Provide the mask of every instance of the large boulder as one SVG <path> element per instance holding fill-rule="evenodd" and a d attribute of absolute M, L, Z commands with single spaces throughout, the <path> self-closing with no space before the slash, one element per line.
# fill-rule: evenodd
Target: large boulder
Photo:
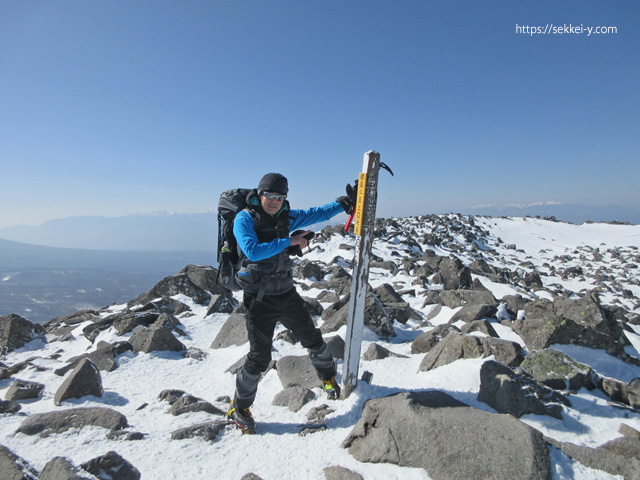
<path fill-rule="evenodd" d="M 281 382 L 285 389 L 292 387 L 312 388 L 321 386 L 321 382 L 318 377 L 315 369 L 312 364 L 308 355 L 301 356 L 286 356 L 280 359 L 276 363 L 276 369 Z"/>
<path fill-rule="evenodd" d="M 46 463 L 40 475 L 40 480 L 82 480 L 87 478 L 87 473 L 79 467 L 74 466 L 70 460 L 64 457 L 55 457 Z"/>
<path fill-rule="evenodd" d="M 38 398 L 46 385 L 40 383 L 16 379 L 10 386 L 5 395 L 5 400 L 10 401 L 15 401 Z"/>
<path fill-rule="evenodd" d="M 481 382 L 478 400 L 488 404 L 500 413 L 510 414 L 518 418 L 526 414 L 548 415 L 562 420 L 562 405 L 570 406 L 569 401 L 559 393 L 537 382 L 525 373 L 518 374 L 511 369 L 495 361 L 487 361 L 482 365 L 480 373 Z"/>
<path fill-rule="evenodd" d="M 98 368 L 87 358 L 83 358 L 63 382 L 56 392 L 54 400 L 55 404 L 58 405 L 65 400 L 72 398 L 80 398 L 87 395 L 92 395 L 100 398 L 103 394 L 102 380 Z"/>
<path fill-rule="evenodd" d="M 89 408 L 76 408 L 31 415 L 25 419 L 16 432 L 31 435 L 39 434 L 42 436 L 46 436 L 50 434 L 61 433 L 72 428 L 76 429 L 80 429 L 86 426 L 98 426 L 110 430 L 120 430 L 128 426 L 127 418 L 122 414 L 110 408 L 98 407 L 91 407 Z"/>
<path fill-rule="evenodd" d="M 514 342 L 496 338 L 488 337 L 479 337 L 452 332 L 448 335 L 426 354 L 421 363 L 419 371 L 427 371 L 453 362 L 460 359 L 477 358 L 495 355 L 496 359 L 502 363 L 511 366 L 517 366 L 524 360 L 524 354 L 520 345 Z"/>
<path fill-rule="evenodd" d="M 211 349 L 217 349 L 226 348 L 230 346 L 239 346 L 248 342 L 248 334 L 246 326 L 246 320 L 244 314 L 231 314 L 215 338 L 211 345 Z"/>
<path fill-rule="evenodd" d="M 44 340 L 46 331 L 42 326 L 31 322 L 22 316 L 13 313 L 8 315 L 0 317 L 0 351 L 10 352 L 20 348 L 33 340 L 38 339 Z"/>
<path fill-rule="evenodd" d="M 624 356 L 624 347 L 629 343 L 621 328 L 614 319 L 609 319 L 602 307 L 596 293 L 590 293 L 579 299 L 557 299 L 553 302 L 546 299 L 540 299 L 525 306 L 525 319 L 515 321 L 513 325 L 514 331 L 519 334 L 530 350 L 542 350 L 554 344 L 575 344 L 595 349 L 603 349 L 614 356 Z"/>
<path fill-rule="evenodd" d="M 442 260 L 439 265 L 439 270 L 433 280 L 436 283 L 442 284 L 444 289 L 448 290 L 463 289 L 470 289 L 472 285 L 471 271 L 468 267 L 464 266 L 460 259 L 456 257 L 447 257 Z"/>
<path fill-rule="evenodd" d="M 110 451 L 105 454 L 82 464 L 82 468 L 97 477 L 102 479 L 107 478 L 111 480 L 138 480 L 142 477 L 139 470 L 115 451 Z"/>
<path fill-rule="evenodd" d="M 26 460 L 18 456 L 6 447 L 0 444 L 0 470 L 3 480 L 39 480 L 38 472 L 30 466 Z"/>
<path fill-rule="evenodd" d="M 437 326 L 429 331 L 421 334 L 412 342 L 411 349 L 411 354 L 427 353 L 438 343 L 450 333 L 454 332 L 461 333 L 460 329 L 453 325 L 443 324 Z"/>
<path fill-rule="evenodd" d="M 386 312 L 382 303 L 378 300 L 369 292 L 366 298 L 364 316 L 364 323 L 368 328 L 381 337 L 392 337 L 396 336 L 393 326 L 393 322 Z M 349 303 L 348 302 L 320 327 L 323 333 L 328 333 L 336 331 L 347 323 L 349 312 Z"/>
<path fill-rule="evenodd" d="M 129 306 L 138 305 L 143 305 L 161 297 L 169 297 L 179 294 L 183 294 L 193 299 L 196 304 L 203 304 L 210 300 L 212 293 L 217 294 L 225 294 L 224 288 L 216 284 L 217 272 L 215 268 L 208 266 L 189 265 L 176 275 L 170 276 L 163 279 L 148 292 L 141 295 L 129 303 Z"/>
<path fill-rule="evenodd" d="M 584 387 L 591 389 L 595 388 L 597 384 L 596 374 L 590 366 L 575 361 L 565 354 L 557 350 L 549 349 L 530 352 L 520 366 L 526 372 L 538 381 L 555 390 L 567 390 L 575 392 Z"/>
<path fill-rule="evenodd" d="M 468 305 L 491 305 L 497 307 L 499 303 L 491 292 L 486 290 L 472 290 L 457 289 L 453 290 L 443 290 L 439 292 L 439 302 L 444 306 L 451 308 L 455 308 Z"/>
<path fill-rule="evenodd" d="M 185 351 L 187 347 L 174 336 L 170 329 L 164 327 L 158 328 L 149 328 L 142 326 L 138 326 L 129 340 L 134 352 L 140 352 L 149 353 L 153 351 Z"/>
<path fill-rule="evenodd" d="M 550 475 L 550 462 L 548 450 L 540 433 L 511 416 L 493 414 L 475 409 L 442 392 L 427 391 L 423 392 L 404 392 L 366 402 L 359 420 L 342 445 L 359 461 L 377 463 L 384 462 L 406 467 L 423 468 L 433 480 L 461 478 L 487 479 L 508 478 L 549 479 Z"/>

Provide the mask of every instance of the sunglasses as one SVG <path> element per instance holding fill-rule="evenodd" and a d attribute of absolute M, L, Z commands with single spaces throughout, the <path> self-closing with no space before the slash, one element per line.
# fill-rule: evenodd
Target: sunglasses
<path fill-rule="evenodd" d="M 266 198 L 272 200 L 280 201 L 284 201 L 286 199 L 286 195 L 281 195 L 268 192 L 262 192 L 262 195 Z"/>

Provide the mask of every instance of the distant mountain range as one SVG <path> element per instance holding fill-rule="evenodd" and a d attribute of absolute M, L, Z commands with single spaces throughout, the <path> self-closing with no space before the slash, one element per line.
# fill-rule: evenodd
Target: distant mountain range
<path fill-rule="evenodd" d="M 217 247 L 217 215 L 215 211 L 187 214 L 159 213 L 130 215 L 118 217 L 82 216 L 51 220 L 37 226 L 28 226 L 24 225 L 0 228 L 0 238 L 28 244 L 67 248 L 101 250 L 197 252 L 215 251 Z M 558 220 L 579 224 L 589 221 L 598 222 L 620 221 L 640 225 L 640 207 L 625 207 L 619 206 L 597 207 L 546 202 L 527 205 L 489 205 L 475 206 L 459 213 L 495 217 L 506 216 L 523 217 L 527 216 L 554 217 Z M 315 230 L 337 222 L 328 222 L 314 227 Z M 422 212 L 425 214 L 446 212 Z M 341 216 L 338 221 L 345 221 Z"/>
<path fill-rule="evenodd" d="M 149 251 L 175 251 L 179 252 L 196 251 L 215 251 L 217 247 L 217 215 L 214 211 L 205 213 L 183 214 L 159 213 L 130 215 L 118 217 L 82 216 L 51 220 L 37 226 L 19 225 L 0 229 L 0 238 L 29 244 L 78 249 Z"/>
<path fill-rule="evenodd" d="M 616 205 L 606 206 L 586 206 L 575 204 L 548 202 L 539 202 L 526 205 L 477 205 L 461 213 L 497 217 L 505 216 L 514 217 L 554 217 L 558 220 L 578 224 L 589 222 L 618 222 L 636 224 L 640 224 L 640 207 L 628 207 Z"/>

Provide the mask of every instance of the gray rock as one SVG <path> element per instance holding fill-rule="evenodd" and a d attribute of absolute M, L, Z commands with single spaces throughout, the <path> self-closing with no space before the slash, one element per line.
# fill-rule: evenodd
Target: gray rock
<path fill-rule="evenodd" d="M 208 441 L 213 441 L 219 432 L 225 428 L 229 423 L 228 421 L 211 421 L 190 426 L 178 429 L 171 433 L 171 440 L 179 440 L 197 437 L 200 437 Z"/>
<path fill-rule="evenodd" d="M 394 337 L 396 334 L 393 328 L 393 322 L 387 314 L 382 304 L 369 293 L 365 302 L 364 323 L 368 328 L 381 337 Z M 344 306 L 322 325 L 321 330 L 324 333 L 334 332 L 347 323 L 349 308 L 348 302 Z"/>
<path fill-rule="evenodd" d="M 364 480 L 364 477 L 357 473 L 343 467 L 337 466 L 326 467 L 323 471 L 326 480 Z"/>
<path fill-rule="evenodd" d="M 466 290 L 456 289 L 458 290 L 444 290 L 439 292 L 439 303 L 450 308 L 455 308 L 467 305 L 492 305 L 497 307 L 499 303 L 490 291 Z"/>
<path fill-rule="evenodd" d="M 612 475 L 618 475 L 628 480 L 638 480 L 640 477 L 640 458 L 637 456 L 627 456 L 618 452 L 617 444 L 616 440 L 633 440 L 640 441 L 635 439 L 615 439 L 613 444 L 609 443 L 597 448 L 577 445 L 569 442 L 561 442 L 551 438 L 545 437 L 545 440 L 554 446 L 560 449 L 570 457 L 579 462 L 591 468 L 604 471 Z"/>
<path fill-rule="evenodd" d="M 210 346 L 214 349 L 226 348 L 235 345 L 237 346 L 242 345 L 248 342 L 248 335 L 246 327 L 246 320 L 244 315 L 240 314 L 231 314 Z"/>
<path fill-rule="evenodd" d="M 38 339 L 45 340 L 44 336 L 46 332 L 42 326 L 31 322 L 22 316 L 13 313 L 8 315 L 0 317 L 0 349 L 4 349 L 5 352 L 10 352 L 20 348 L 32 341 Z"/>
<path fill-rule="evenodd" d="M 460 329 L 453 325 L 443 324 L 437 326 L 433 329 L 420 335 L 412 342 L 411 351 L 412 354 L 426 353 L 430 351 L 433 347 L 450 333 L 454 332 L 461 333 Z"/>
<path fill-rule="evenodd" d="M 10 386 L 5 395 L 5 400 L 14 401 L 37 398 L 39 397 L 45 386 L 40 383 L 16 379 Z"/>
<path fill-rule="evenodd" d="M 120 336 L 135 330 L 135 328 L 141 325 L 148 326 L 152 325 L 157 320 L 161 313 L 155 311 L 137 312 L 131 312 L 128 311 L 116 314 L 109 318 L 113 318 L 113 326 Z"/>
<path fill-rule="evenodd" d="M 286 356 L 280 359 L 276 363 L 276 370 L 284 389 L 295 387 L 312 388 L 321 386 L 321 382 L 318 378 L 317 373 L 310 360 L 307 354 L 302 356 Z"/>
<path fill-rule="evenodd" d="M 485 319 L 477 319 L 468 323 L 462 327 L 461 332 L 467 334 L 474 332 L 481 332 L 491 337 L 495 338 L 499 337 L 495 330 L 489 321 Z"/>
<path fill-rule="evenodd" d="M 65 400 L 72 398 L 80 398 L 87 395 L 92 395 L 100 398 L 103 394 L 102 382 L 100 374 L 96 366 L 88 358 L 83 358 L 63 382 L 56 392 L 54 399 L 54 403 L 58 405 Z"/>
<path fill-rule="evenodd" d="M 195 397 L 191 395 L 185 394 L 171 404 L 169 411 L 172 415 L 178 416 L 187 413 L 204 411 L 205 412 L 216 415 L 224 415 L 225 413 L 210 403 L 200 398 Z"/>
<path fill-rule="evenodd" d="M 470 358 L 477 358 L 491 355 L 495 355 L 500 362 L 510 366 L 517 366 L 523 361 L 524 357 L 523 351 L 519 344 L 506 340 L 488 337 L 480 337 L 465 335 L 454 332 L 452 332 L 427 353 L 421 363 L 419 371 L 427 371 L 453 362 L 459 359 Z"/>
<path fill-rule="evenodd" d="M 513 330 L 520 335 L 530 350 L 542 350 L 553 344 L 575 344 L 595 349 L 603 349 L 614 356 L 621 356 L 625 354 L 623 348 L 628 342 L 622 330 L 615 320 L 610 320 L 601 307 L 597 294 L 591 293 L 577 300 L 563 299 L 557 299 L 553 302 L 546 299 L 540 299 L 525 306 L 525 319 L 514 321 Z"/>
<path fill-rule="evenodd" d="M 114 451 L 110 451 L 103 455 L 93 459 L 81 465 L 83 469 L 99 478 L 108 478 L 111 480 L 138 480 L 142 477 L 140 471 L 120 455 Z"/>
<path fill-rule="evenodd" d="M 632 408 L 640 409 L 640 378 L 635 378 L 629 382 L 627 387 L 628 403 Z"/>
<path fill-rule="evenodd" d="M 330 337 L 325 340 L 330 349 L 333 358 L 338 359 L 343 359 L 346 345 L 343 339 L 338 335 Z"/>
<path fill-rule="evenodd" d="M 186 351 L 185 345 L 177 339 L 169 329 L 165 328 L 149 328 L 142 326 L 138 326 L 129 340 L 134 352 L 141 352 L 148 353 L 154 351 Z"/>
<path fill-rule="evenodd" d="M 450 324 L 459 321 L 463 321 L 466 323 L 470 323 L 487 318 L 495 318 L 497 312 L 497 308 L 495 305 L 477 304 L 463 306 L 461 310 L 455 313 L 450 320 Z M 497 336 L 496 334 L 491 336 Z"/>
<path fill-rule="evenodd" d="M 493 414 L 472 408 L 442 392 L 428 391 L 424 392 L 406 392 L 366 401 L 361 417 L 343 444 L 358 461 L 375 463 L 386 462 L 408 467 L 423 468 L 433 480 L 443 479 L 468 478 L 471 471 L 474 479 L 516 478 L 547 479 L 551 476 L 548 450 L 540 433 L 511 416 Z"/>
<path fill-rule="evenodd" d="M 38 472 L 30 466 L 26 460 L 16 455 L 6 447 L 0 444 L 0 472 L 2 472 L 2 480 L 39 480 Z"/>
<path fill-rule="evenodd" d="M 22 406 L 18 403 L 14 401 L 10 400 L 0 400 L 0 414 L 11 414 L 16 413 L 22 409 Z"/>
<path fill-rule="evenodd" d="M 230 298 L 226 295 L 221 294 L 213 295 L 209 303 L 207 311 L 206 316 L 211 315 L 215 313 L 232 313 L 237 306 L 237 301 L 232 297 Z"/>
<path fill-rule="evenodd" d="M 471 273 L 470 269 L 462 264 L 462 263 L 457 257 L 447 257 L 440 262 L 438 267 L 439 279 L 445 290 L 470 289 L 472 284 Z"/>
<path fill-rule="evenodd" d="M 278 393 L 274 398 L 272 404 L 279 406 L 287 406 L 291 411 L 295 412 L 299 411 L 302 407 L 310 401 L 316 398 L 313 391 L 307 388 L 299 387 L 290 387 Z"/>
<path fill-rule="evenodd" d="M 127 351 L 132 351 L 132 345 L 128 342 L 118 342 L 111 344 L 104 342 L 100 342 L 95 351 L 90 353 L 71 358 L 66 366 L 56 369 L 54 373 L 61 376 L 78 365 L 83 358 L 87 358 L 91 360 L 98 369 L 102 371 L 114 371 L 118 366 L 116 361 L 116 357 Z"/>
<path fill-rule="evenodd" d="M 16 432 L 31 435 L 39 434 L 45 436 L 55 433 L 60 433 L 72 428 L 80 429 L 86 426 L 99 426 L 111 430 L 119 430 L 128 427 L 127 418 L 120 413 L 110 408 L 98 407 L 93 407 L 89 408 L 76 408 L 39 414 L 33 414 L 26 418 Z"/>
<path fill-rule="evenodd" d="M 480 373 L 481 381 L 480 390 L 478 396 L 479 401 L 486 403 L 500 413 L 512 415 L 518 418 L 526 414 L 548 415 L 562 420 L 562 404 L 570 406 L 569 401 L 559 393 L 539 383 L 524 373 L 519 375 L 509 368 L 495 361 L 487 361 L 482 365 Z"/>
<path fill-rule="evenodd" d="M 555 390 L 569 390 L 575 392 L 584 387 L 591 389 L 595 388 L 597 381 L 595 377 L 595 373 L 590 366 L 575 361 L 565 354 L 556 350 L 550 349 L 546 349 L 529 353 L 520 366 L 526 372 L 538 381 Z"/>
<path fill-rule="evenodd" d="M 400 358 L 407 358 L 406 356 L 397 354 L 387 349 L 376 343 L 372 343 L 368 348 L 361 359 L 369 361 L 382 359 L 390 357 L 390 356 Z"/>
<path fill-rule="evenodd" d="M 74 466 L 70 460 L 64 457 L 55 457 L 46 463 L 40 475 L 40 480 L 86 480 L 87 476 L 87 472 L 82 470 L 78 467 Z"/>
<path fill-rule="evenodd" d="M 385 283 L 373 289 L 374 293 L 383 304 L 404 303 L 404 301 L 402 298 L 390 284 Z"/>

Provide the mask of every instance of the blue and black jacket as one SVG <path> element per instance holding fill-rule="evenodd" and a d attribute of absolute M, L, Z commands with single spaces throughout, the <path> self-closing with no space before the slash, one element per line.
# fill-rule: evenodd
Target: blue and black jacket
<path fill-rule="evenodd" d="M 289 236 L 290 232 L 327 220 L 345 210 L 335 201 L 322 206 L 303 210 L 291 210 L 288 201 L 284 201 L 281 209 L 276 215 L 269 215 L 263 210 L 256 190 L 252 190 L 247 197 L 248 207 L 237 214 L 234 221 L 233 232 L 237 242 L 241 258 L 240 265 L 236 278 L 239 286 L 246 292 L 257 293 L 260 300 L 263 295 L 275 295 L 287 292 L 293 288 L 293 263 L 286 250 L 292 245 Z"/>

